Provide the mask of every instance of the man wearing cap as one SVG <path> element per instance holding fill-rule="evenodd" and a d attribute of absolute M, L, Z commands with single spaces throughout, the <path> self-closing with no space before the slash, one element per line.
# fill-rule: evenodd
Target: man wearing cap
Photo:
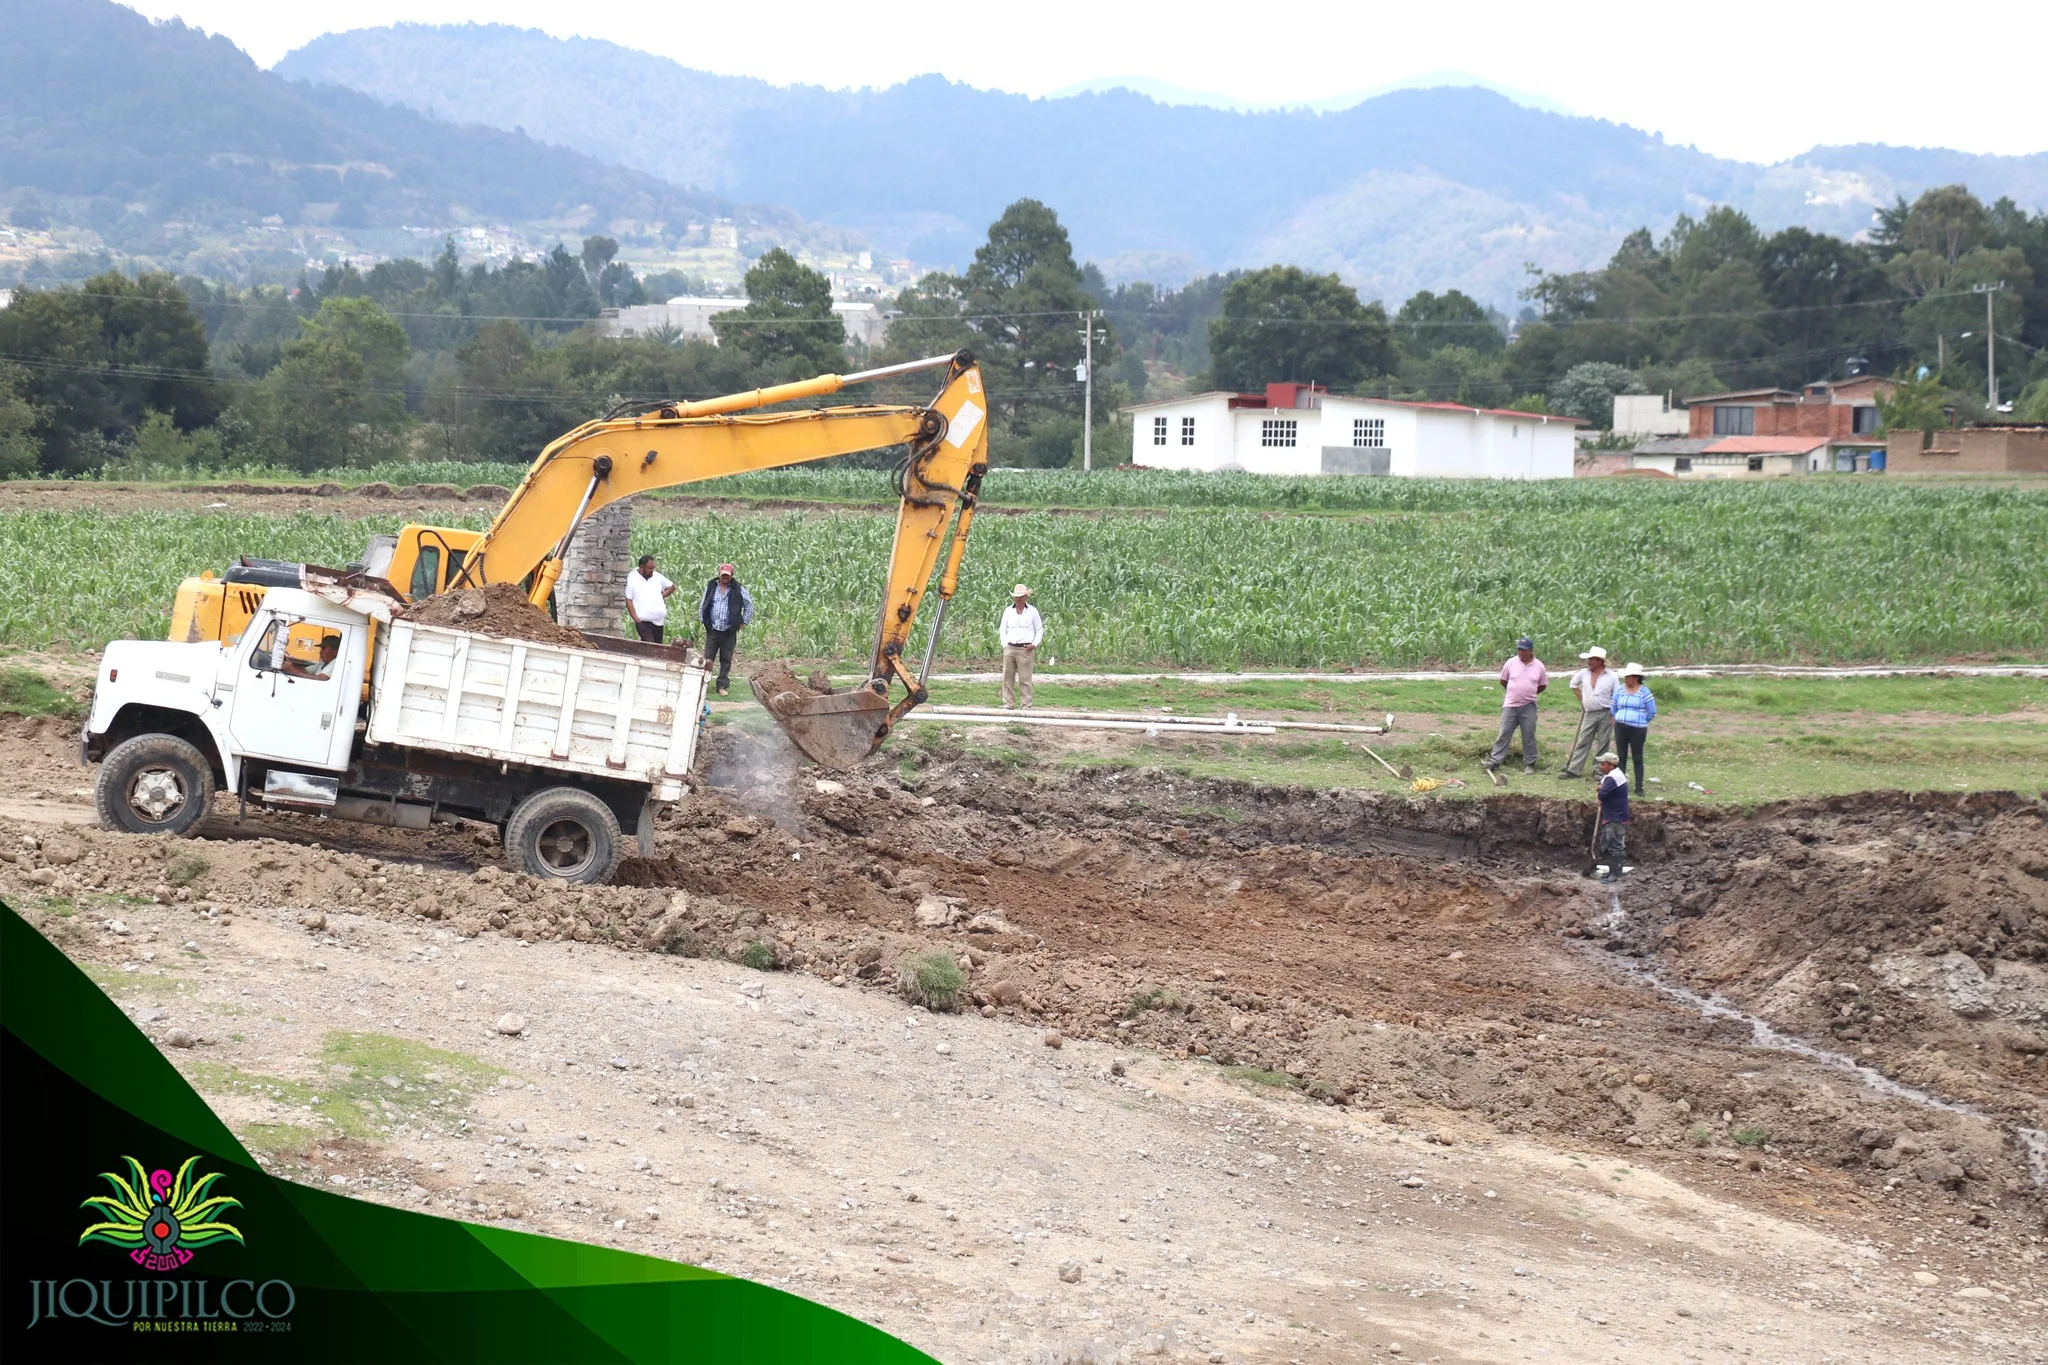
<path fill-rule="evenodd" d="M 1602 752 L 1596 760 L 1600 775 L 1598 789 L 1600 829 L 1597 854 L 1609 869 L 1600 879 L 1608 884 L 1618 880 L 1624 872 L 1625 829 L 1631 818 L 1628 783 L 1625 773 L 1620 770 L 1620 758 L 1615 752 Z"/>
<path fill-rule="evenodd" d="M 733 563 L 719 564 L 717 576 L 707 583 L 700 604 L 700 621 L 705 630 L 705 660 L 707 667 L 716 660 L 719 668 L 716 683 L 718 695 L 727 695 L 731 668 L 738 634 L 741 628 L 752 622 L 754 607 L 749 591 L 736 579 Z"/>
<path fill-rule="evenodd" d="M 655 556 L 646 553 L 639 558 L 636 570 L 628 575 L 626 589 L 627 607 L 639 639 L 646 642 L 662 644 L 668 607 L 667 600 L 675 591 L 675 584 L 656 570 Z"/>
<path fill-rule="evenodd" d="M 1504 690 L 1504 701 L 1497 740 L 1484 766 L 1490 772 L 1498 770 L 1507 757 L 1511 740 L 1516 730 L 1520 729 L 1524 774 L 1534 774 L 1537 763 L 1537 696 L 1547 688 L 1547 671 L 1543 663 L 1535 657 L 1533 640 L 1526 636 L 1517 640 L 1515 655 L 1504 664 L 1499 680 Z"/>
<path fill-rule="evenodd" d="M 1581 777 L 1589 756 L 1608 749 L 1613 739 L 1613 698 L 1617 680 L 1606 666 L 1606 650 L 1596 645 L 1580 656 L 1585 665 L 1571 677 L 1570 685 L 1581 706 L 1578 730 L 1571 753 L 1560 776 L 1575 779 Z"/>
<path fill-rule="evenodd" d="M 1021 699 L 1021 707 L 1028 709 L 1034 700 L 1032 679 L 1035 651 L 1042 639 L 1043 625 L 1039 610 L 1029 602 L 1030 589 L 1020 582 L 1013 588 L 1012 603 L 1001 615 L 999 626 L 999 641 L 1003 650 L 1002 709 L 1015 709 Z"/>

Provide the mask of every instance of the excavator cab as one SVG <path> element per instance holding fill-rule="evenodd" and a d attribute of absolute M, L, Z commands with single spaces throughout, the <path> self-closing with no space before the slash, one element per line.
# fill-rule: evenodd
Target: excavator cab
<path fill-rule="evenodd" d="M 189 643 L 214 640 L 233 645 L 261 606 L 268 586 L 300 586 L 300 564 L 244 557 L 218 576 L 209 570 L 183 580 L 176 592 L 167 639 Z M 409 601 L 441 594 L 460 577 L 469 555 L 484 533 L 458 528 L 407 525 L 395 534 L 373 536 L 361 562 L 361 571 L 393 584 Z"/>

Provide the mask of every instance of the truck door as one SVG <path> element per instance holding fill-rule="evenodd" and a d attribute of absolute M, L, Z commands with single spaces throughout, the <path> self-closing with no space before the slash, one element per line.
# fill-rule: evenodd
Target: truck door
<path fill-rule="evenodd" d="M 366 626 L 308 620 L 274 612 L 251 623 L 233 702 L 229 728 L 237 751 L 243 755 L 330 769 L 344 768 L 352 741 L 364 659 Z"/>

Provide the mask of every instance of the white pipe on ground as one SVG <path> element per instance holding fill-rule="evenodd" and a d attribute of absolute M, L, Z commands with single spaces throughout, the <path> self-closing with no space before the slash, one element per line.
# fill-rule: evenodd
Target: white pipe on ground
<path fill-rule="evenodd" d="M 1202 724 L 1234 729 L 1248 728 L 1251 722 L 1234 723 L 1224 718 L 1213 717 L 1033 707 L 1029 715 L 1063 718 L 1141 721 L 1152 724 Z M 1391 725 L 1371 726 L 1324 722 L 1280 721 L 1263 720 L 1255 723 L 1274 729 L 1292 729 L 1379 735 L 1389 732 Z M 925 713 L 957 717 L 1017 717 L 1020 713 L 992 707 L 929 705 L 920 709 Z"/>
<path fill-rule="evenodd" d="M 902 719 L 938 723 L 975 724 L 1019 724 L 1071 728 L 1148 731 L 1163 734 L 1203 734 L 1270 735 L 1276 733 L 1273 725 L 1227 724 L 1220 722 L 1201 723 L 1143 720 L 1082 719 L 1036 714 L 999 713 L 993 714 L 969 714 L 937 711 L 928 707 L 911 711 Z"/>

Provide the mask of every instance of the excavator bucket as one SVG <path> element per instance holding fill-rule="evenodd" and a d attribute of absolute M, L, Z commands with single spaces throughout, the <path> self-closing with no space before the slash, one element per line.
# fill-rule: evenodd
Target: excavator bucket
<path fill-rule="evenodd" d="M 783 669 L 752 675 L 749 681 L 755 695 L 806 758 L 824 767 L 839 770 L 851 768 L 876 750 L 886 736 L 889 705 L 886 697 L 865 686 L 841 692 L 820 692 L 803 684 Z"/>

